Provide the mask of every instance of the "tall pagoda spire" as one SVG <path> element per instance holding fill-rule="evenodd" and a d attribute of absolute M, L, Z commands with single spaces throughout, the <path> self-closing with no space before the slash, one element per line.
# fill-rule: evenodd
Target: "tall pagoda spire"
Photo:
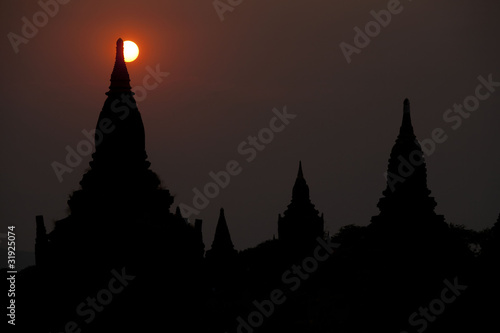
<path fill-rule="evenodd" d="M 411 119 L 410 106 L 409 100 L 405 98 L 403 108 L 403 114 L 402 121 L 398 136 L 391 152 L 388 165 L 386 188 L 383 192 L 383 196 L 377 205 L 380 210 L 380 216 L 428 216 L 435 215 L 434 210 L 436 203 L 433 197 L 430 196 L 431 191 L 427 188 L 427 170 L 423 152 L 414 132 Z"/>
<path fill-rule="evenodd" d="M 292 195 L 292 201 L 299 201 L 310 202 L 309 192 L 309 188 L 307 184 L 303 174 L 301 161 L 299 161 L 299 168 L 296 180 L 293 188 Z"/>
<path fill-rule="evenodd" d="M 400 132 L 398 138 L 404 139 L 415 140 L 416 138 L 414 134 L 414 132 L 411 119 L 410 106 L 410 102 L 408 98 L 407 97 L 404 101 L 403 106 L 403 116 L 402 123 L 400 128 Z"/>
<path fill-rule="evenodd" d="M 108 96 L 97 121 L 95 138 L 96 146 L 96 152 L 91 163 L 91 167 L 108 167 L 115 168 L 120 164 L 120 168 L 135 167 L 147 168 L 150 164 L 146 160 L 144 125 L 130 86 L 130 80 L 123 53 L 123 40 L 119 38 L 116 44 L 116 53 L 115 62 L 111 76 L 109 90 L 106 94 Z"/>
<path fill-rule="evenodd" d="M 302 165 L 300 160 L 299 162 L 299 168 L 298 172 L 297 179 L 304 179 L 302 168 Z"/>
<path fill-rule="evenodd" d="M 79 198 L 105 196 L 104 204 L 110 201 L 123 202 L 122 196 L 129 200 L 138 196 L 144 198 L 143 191 L 153 191 L 159 189 L 160 181 L 157 176 L 149 169 L 150 163 L 147 159 L 147 155 L 145 147 L 145 132 L 143 122 L 131 89 L 129 75 L 123 53 L 123 41 L 120 37 L 116 43 L 116 55 L 106 99 L 98 118 L 95 131 L 95 151 L 92 155 L 92 160 L 89 164 L 91 168 L 83 177 L 80 183 L 82 190 L 75 192 L 69 202 L 72 212 L 86 210 L 81 202 L 90 200 Z M 172 203 L 173 199 L 166 194 L 166 204 Z"/>
<path fill-rule="evenodd" d="M 223 207 L 221 208 L 214 238 L 212 245 L 212 249 L 219 250 L 231 250 L 235 247 L 232 242 L 228 226 L 226 220 Z"/>
<path fill-rule="evenodd" d="M 111 83 L 109 87 L 110 91 L 106 94 L 127 92 L 131 92 L 130 80 L 128 72 L 124 58 L 124 54 L 123 39 L 119 38 L 116 44 L 116 51 L 115 62 L 110 81 Z"/>
<path fill-rule="evenodd" d="M 223 207 L 222 209 L 221 207 L 218 221 L 215 232 L 214 239 L 211 246 L 211 250 L 207 251 L 207 258 L 214 259 L 218 259 L 230 257 L 236 254 L 236 251 L 232 242 L 228 226 L 226 220 Z"/>
<path fill-rule="evenodd" d="M 320 216 L 318 211 L 315 209 L 315 205 L 311 203 L 309 191 L 309 187 L 304 177 L 301 160 L 292 192 L 292 199 L 282 217 L 280 214 L 278 217 L 278 236 L 280 240 L 289 243 L 298 243 L 315 241 L 318 236 L 322 236 L 324 231 L 324 224 L 323 215 Z"/>

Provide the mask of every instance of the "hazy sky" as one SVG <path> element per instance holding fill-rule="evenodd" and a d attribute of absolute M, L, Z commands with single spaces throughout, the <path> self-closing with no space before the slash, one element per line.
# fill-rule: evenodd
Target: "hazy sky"
<path fill-rule="evenodd" d="M 398 7 L 396 1 L 245 0 L 219 16 L 211 0 L 143 1 L 71 1 L 60 6 L 46 22 L 39 2 L 6 0 L 0 3 L 2 40 L 0 52 L 2 107 L 1 117 L 0 232 L 6 232 L 7 225 L 16 225 L 18 250 L 33 251 L 36 215 L 43 214 L 48 227 L 68 214 L 66 201 L 88 167 L 89 155 L 59 182 L 51 164 L 55 161 L 65 163 L 66 147 L 76 148 L 86 138 L 82 132 L 93 129 L 105 99 L 114 60 L 116 38 L 134 41 L 140 46 L 140 57 L 128 66 L 132 86 L 145 86 L 143 81 L 150 71 L 170 72 L 139 103 L 146 131 L 146 146 L 152 168 L 175 197 L 174 207 L 181 203 L 192 206 L 193 190 L 211 181 L 209 173 L 223 170 L 231 159 L 239 162 L 243 170 L 195 217 L 204 219 L 203 231 L 206 248 L 210 248 L 220 207 L 224 207 L 234 244 L 239 251 L 277 235 L 277 218 L 288 206 L 299 162 L 301 159 L 313 202 L 325 216 L 326 227 L 332 234 L 345 224 L 368 225 L 385 184 L 383 175 L 401 120 L 404 97 L 410 98 L 414 129 L 420 140 L 431 137 L 433 129 L 442 128 L 448 138 L 427 158 L 428 184 L 438 202 L 437 213 L 445 215 L 447 221 L 478 229 L 492 226 L 500 212 L 500 152 L 496 151 L 500 138 L 500 86 L 460 123 L 443 120 L 446 110 L 476 94 L 480 76 L 500 82 L 500 3 L 490 0 L 402 0 Z M 270 125 L 274 108 L 281 111 L 286 105 L 287 113 L 296 115 L 249 163 L 237 147 Z M 370 42 L 352 54 L 349 64 L 339 45 L 343 42 L 355 46 L 355 26 L 364 31 L 367 23 L 375 20 L 372 13 L 389 8 L 396 13 L 378 33 L 372 23 Z M 10 32 L 23 37 L 23 25 L 34 20 L 40 25 L 37 32 L 24 28 L 30 36 L 14 49 Z"/>

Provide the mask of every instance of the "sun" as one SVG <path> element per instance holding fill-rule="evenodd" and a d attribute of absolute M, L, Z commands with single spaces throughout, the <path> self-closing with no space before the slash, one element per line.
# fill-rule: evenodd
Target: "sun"
<path fill-rule="evenodd" d="M 128 41 L 124 41 L 123 45 L 124 49 L 124 58 L 125 62 L 130 62 L 135 61 L 139 54 L 139 49 L 137 45 L 132 41 L 126 40 Z"/>

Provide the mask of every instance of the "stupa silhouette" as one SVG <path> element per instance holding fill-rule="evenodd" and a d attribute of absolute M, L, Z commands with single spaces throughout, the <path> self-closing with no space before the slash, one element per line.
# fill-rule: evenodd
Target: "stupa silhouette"
<path fill-rule="evenodd" d="M 160 319 L 186 320 L 197 311 L 199 304 L 196 300 L 201 294 L 203 284 L 200 273 L 204 247 L 201 235 L 201 221 L 197 221 L 196 227 L 189 224 L 179 214 L 175 215 L 169 211 L 174 199 L 168 190 L 161 187 L 159 178 L 150 168 L 145 147 L 145 130 L 130 84 L 130 80 L 123 54 L 123 41 L 119 38 L 116 44 L 116 56 L 106 100 L 97 120 L 95 139 L 95 148 L 89 168 L 80 182 L 81 188 L 73 193 L 68 201 L 70 213 L 68 217 L 56 222 L 53 231 L 47 234 L 42 215 L 37 217 L 36 265 L 44 290 L 42 294 L 43 308 L 34 310 L 46 329 L 61 330 L 67 321 L 75 321 L 84 331 L 114 331 L 118 328 L 142 330 L 155 327 Z M 106 304 L 103 311 L 90 320 L 88 316 L 79 316 L 75 311 L 83 300 L 107 287 L 109 282 L 116 274 L 135 277 L 119 295 L 115 295 L 120 301 Z M 155 307 L 143 306 L 159 299 L 165 306 Z M 176 303 L 172 310 L 168 302 Z M 144 320 L 147 316 L 156 320 Z"/>

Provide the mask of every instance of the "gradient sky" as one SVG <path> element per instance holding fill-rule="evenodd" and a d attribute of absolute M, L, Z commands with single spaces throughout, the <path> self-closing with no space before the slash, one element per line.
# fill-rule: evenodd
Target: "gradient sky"
<path fill-rule="evenodd" d="M 2 106 L 1 119 L 0 232 L 6 232 L 8 225 L 16 224 L 18 251 L 34 251 L 35 215 L 44 215 L 47 227 L 68 214 L 66 201 L 88 167 L 89 156 L 59 183 L 50 163 L 64 162 L 67 145 L 74 148 L 85 138 L 81 131 L 94 128 L 108 89 L 117 38 L 136 41 L 140 48 L 139 58 L 128 66 L 132 86 L 141 85 L 149 67 L 171 73 L 138 104 L 146 130 L 146 146 L 152 168 L 175 197 L 174 205 L 192 203 L 194 187 L 201 188 L 210 181 L 209 172 L 222 170 L 230 159 L 239 161 L 243 170 L 197 217 L 204 220 L 203 230 L 206 247 L 210 248 L 220 207 L 224 207 L 234 244 L 240 251 L 277 235 L 277 218 L 288 206 L 299 160 L 303 162 L 304 173 L 310 187 L 312 201 L 325 216 L 326 228 L 332 234 L 345 224 L 367 225 L 385 186 L 384 171 L 401 122 L 403 99 L 410 98 L 415 132 L 419 139 L 429 138 L 434 128 L 442 128 L 449 137 L 427 159 L 429 187 L 438 203 L 436 210 L 450 222 L 478 229 L 492 226 L 500 212 L 500 153 L 496 150 L 500 139 L 500 87 L 455 131 L 442 118 L 446 110 L 475 92 L 479 75 L 500 81 L 500 50 L 498 39 L 500 28 L 500 4 L 487 0 L 401 0 L 402 9 L 348 64 L 339 46 L 342 41 L 353 45 L 356 25 L 362 29 L 373 19 L 369 11 L 386 9 L 389 1 L 245 0 L 220 20 L 211 0 L 141 1 L 72 1 L 59 7 L 58 13 L 15 53 L 7 36 L 10 31 L 20 35 L 24 17 L 31 21 L 41 7 L 36 1 L 1 1 L 3 42 L 0 51 Z M 269 125 L 273 108 L 282 110 L 285 105 L 289 113 L 298 115 L 250 163 L 237 151 L 239 144 Z"/>

